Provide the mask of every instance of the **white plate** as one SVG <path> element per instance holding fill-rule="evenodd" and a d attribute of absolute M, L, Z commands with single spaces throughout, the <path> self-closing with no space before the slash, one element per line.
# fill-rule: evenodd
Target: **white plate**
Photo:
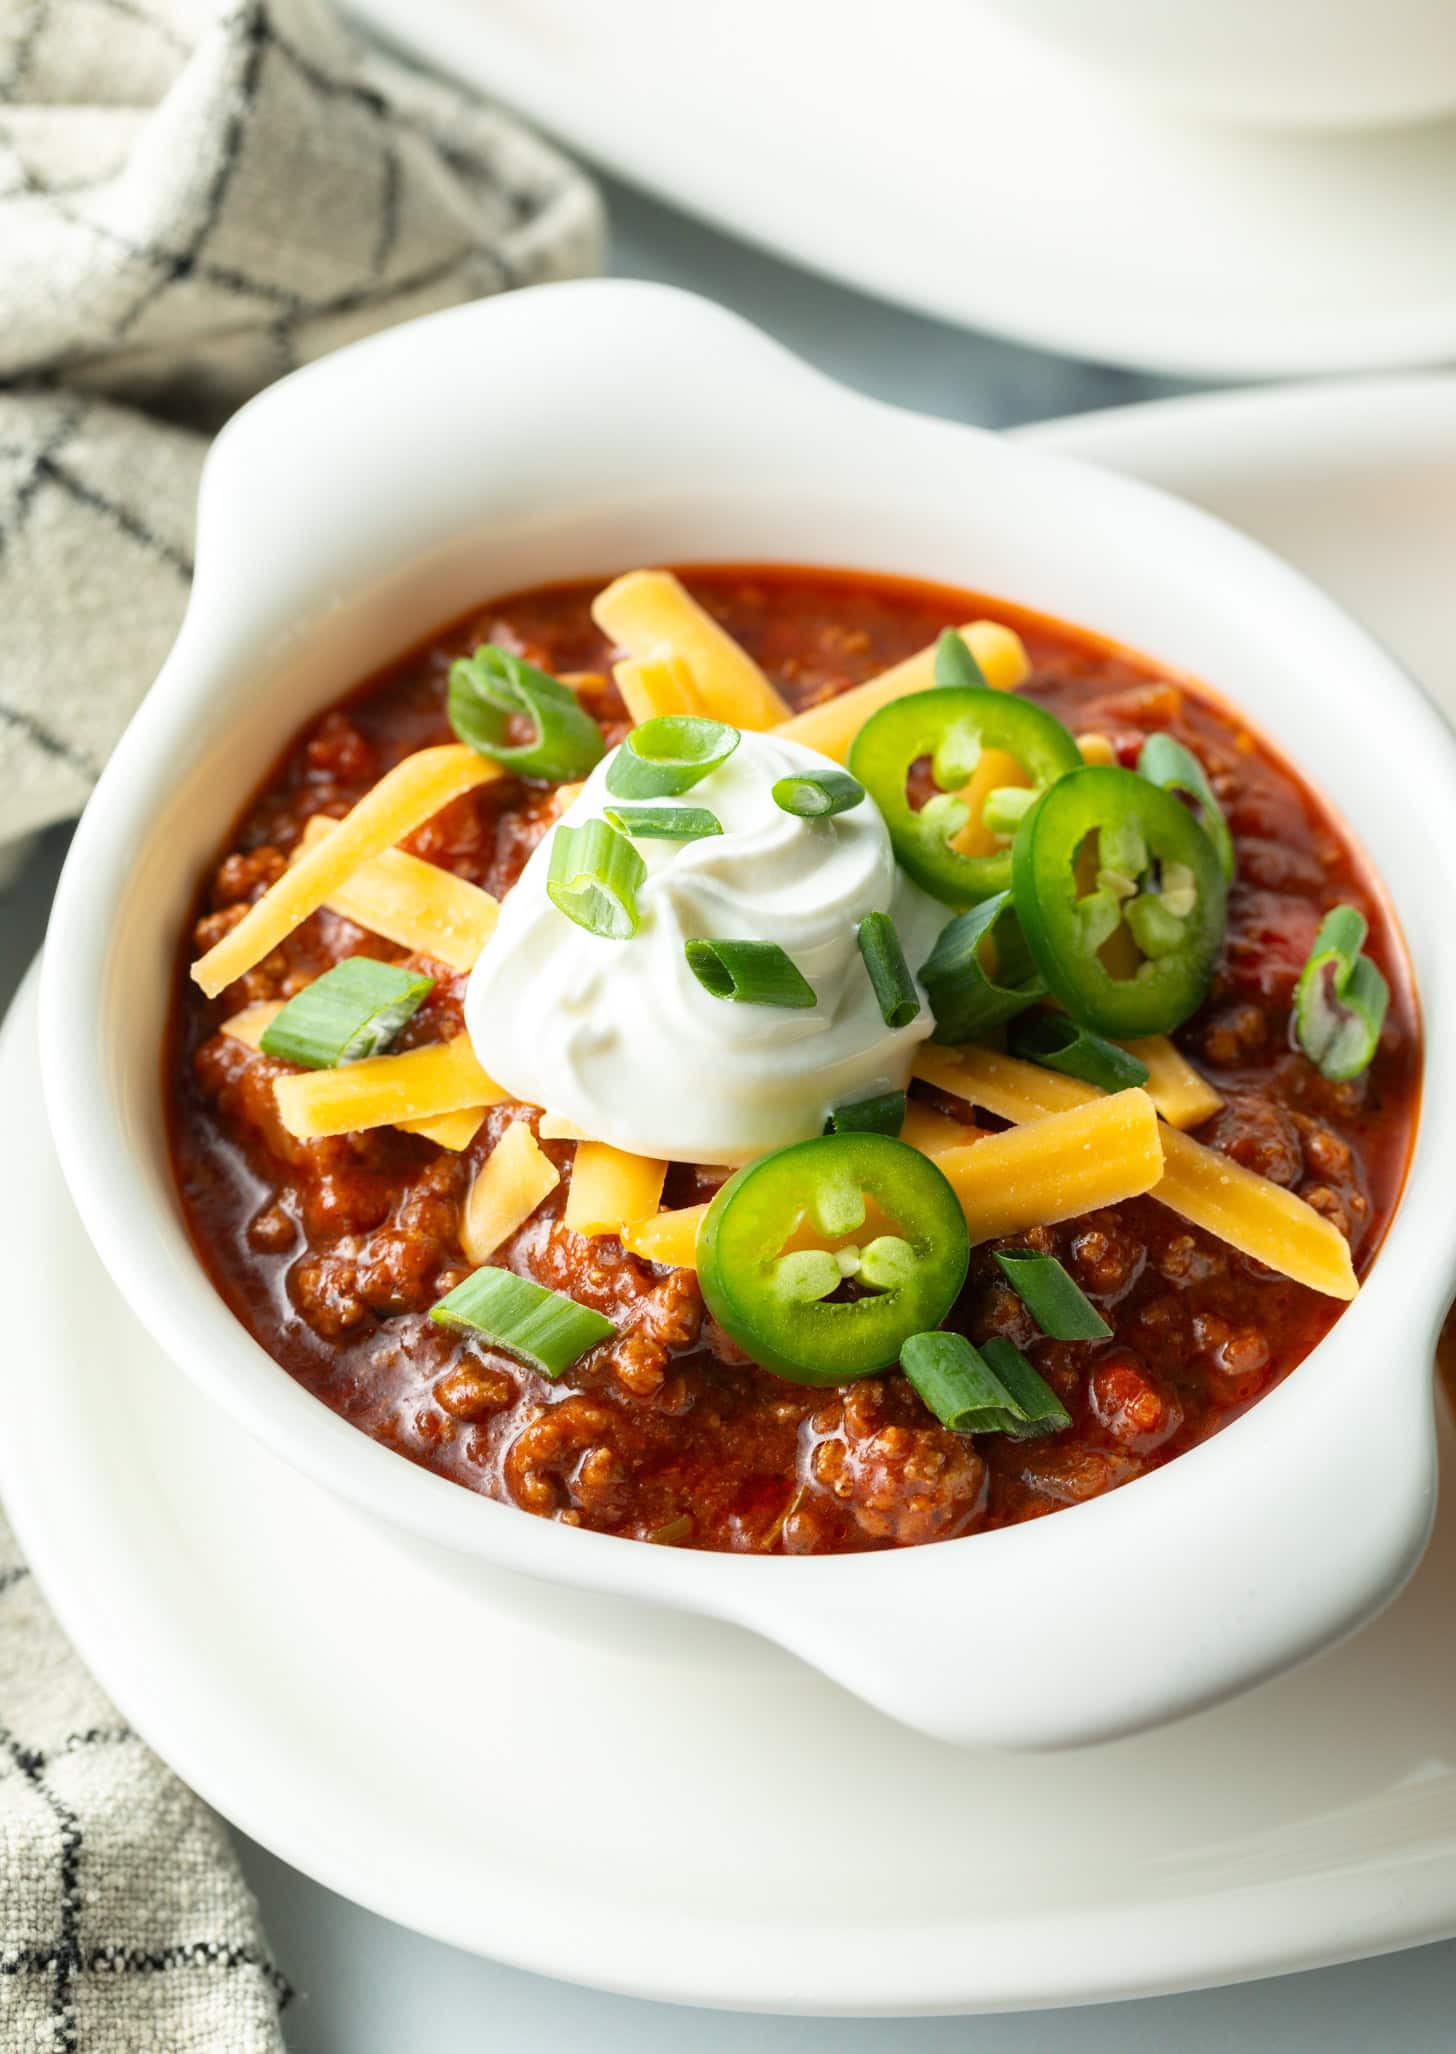
<path fill-rule="evenodd" d="M 1176 119 L 1123 99 L 968 0 L 735 0 L 733 7 L 639 0 L 347 0 L 373 31 L 522 109 L 605 166 L 718 224 L 816 269 L 932 313 L 1054 349 L 1154 370 L 1217 378 L 1381 369 L 1439 361 L 1456 351 L 1456 121 L 1336 137 L 1273 136 Z"/>
<path fill-rule="evenodd" d="M 23 1205 L 0 1199 L 7 1347 L 0 1361 L 0 1487 L 34 1565 L 65 1626 L 125 1713 L 182 1775 L 253 1837 L 332 1888 L 421 1931 L 546 1972 L 641 1995 L 766 2009 L 901 2013 L 1054 2004 L 1151 1993 L 1324 1963 L 1456 1933 L 1456 1505 L 1442 1513 L 1427 1561 L 1391 1611 L 1344 1648 L 1240 1701 L 1153 1736 L 1035 1762 L 947 1750 L 888 1723 L 767 1645 L 730 1630 L 495 1577 L 434 1573 L 238 1434 L 154 1354 L 93 1260 L 56 1172 L 37 1107 L 32 983 L 11 1019 L 0 1056 L 0 1130 L 37 1182 Z M 1124 464 L 1239 518 L 1324 578 L 1456 707 L 1448 571 L 1456 541 L 1456 379 L 1189 402 L 1039 430 L 1065 448 Z"/>

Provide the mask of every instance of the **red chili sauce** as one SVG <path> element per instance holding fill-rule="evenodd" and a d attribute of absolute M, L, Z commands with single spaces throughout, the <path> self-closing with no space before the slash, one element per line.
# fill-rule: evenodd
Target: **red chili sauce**
<path fill-rule="evenodd" d="M 937 1424 L 903 1375 L 886 1373 L 828 1393 L 788 1383 L 746 1361 L 706 1317 L 693 1271 L 660 1269 L 560 1224 L 574 1146 L 544 1142 L 563 1182 L 495 1259 L 610 1315 L 621 1331 L 554 1384 L 483 1344 L 432 1325 L 428 1309 L 469 1272 L 457 1237 L 460 1207 L 475 1172 L 509 1123 L 538 1112 L 503 1103 L 459 1156 L 391 1128 L 303 1144 L 280 1127 L 272 1087 L 286 1067 L 217 1032 L 220 1021 L 250 1002 L 282 998 L 351 953 L 407 961 L 406 953 L 326 910 L 318 914 L 212 1003 L 186 977 L 186 962 L 218 939 L 281 871 L 311 814 L 343 814 L 406 752 L 451 739 L 443 704 L 449 662 L 489 638 L 555 673 L 589 673 L 582 699 L 615 743 L 626 729 L 605 643 L 589 617 L 598 582 L 534 590 L 484 606 L 368 682 L 296 736 L 226 841 L 205 887 L 179 966 L 166 1080 L 177 1184 L 197 1251 L 229 1307 L 287 1372 L 360 1430 L 441 1475 L 536 1514 L 611 1533 L 714 1549 L 814 1554 L 920 1544 L 1033 1518 L 1125 1484 L 1224 1427 L 1302 1361 L 1339 1314 L 1336 1302 L 1278 1276 L 1144 1198 L 1017 1238 L 1057 1255 L 1115 1329 L 1111 1341 L 1059 1343 L 1041 1337 L 981 1246 L 950 1326 L 1013 1338 L 1066 1403 L 1073 1425 L 1040 1442 L 956 1435 Z M 965 592 L 855 573 L 728 567 L 693 570 L 685 581 L 800 710 L 862 681 L 928 644 L 944 627 L 986 614 L 1018 629 L 1035 667 L 1025 690 L 1076 732 L 1100 730 L 1130 766 L 1145 735 L 1164 727 L 1204 761 L 1236 837 L 1238 864 L 1223 962 L 1207 1004 L 1176 1038 L 1226 1101 L 1198 1137 L 1305 1198 L 1346 1233 L 1363 1274 L 1398 1199 L 1416 1123 L 1420 1050 L 1411 981 L 1381 895 L 1337 819 L 1237 713 L 1138 657 L 1078 630 Z M 1362 909 L 1393 999 L 1375 1062 L 1356 1082 L 1331 1085 L 1290 1044 L 1291 991 L 1325 909 L 1344 900 Z M 508 779 L 487 784 L 448 806 L 409 841 L 419 855 L 503 896 L 554 816 L 551 795 Z M 459 1030 L 465 979 L 427 961 L 437 987 L 399 1047 Z M 717 1177 L 674 1165 L 663 1202 L 690 1205 L 710 1196 Z M 917 1083 L 913 1091 L 960 1118 L 968 1110 Z"/>

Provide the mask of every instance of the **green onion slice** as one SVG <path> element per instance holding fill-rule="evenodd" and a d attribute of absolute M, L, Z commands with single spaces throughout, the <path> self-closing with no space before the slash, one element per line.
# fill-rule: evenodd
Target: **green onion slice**
<path fill-rule="evenodd" d="M 568 1297 L 501 1268 L 483 1267 L 469 1276 L 431 1309 L 430 1318 L 448 1329 L 477 1333 L 490 1343 L 527 1363 L 554 1381 L 591 1349 L 618 1332 L 612 1321 Z"/>
<path fill-rule="evenodd" d="M 941 1044 L 963 1044 L 1020 1014 L 1045 994 L 1045 986 L 1035 969 L 1012 905 L 1011 891 L 1002 891 L 959 914 L 944 927 L 920 972 L 937 1022 L 932 1039 Z"/>
<path fill-rule="evenodd" d="M 311 1069 L 332 1068 L 383 1052 L 433 989 L 433 979 L 368 957 L 356 955 L 333 966 L 292 998 L 267 1026 L 260 1039 L 261 1052 Z"/>
<path fill-rule="evenodd" d="M 937 1419 L 951 1430 L 966 1433 L 1004 1430 L 1011 1424 L 1013 1409 L 1009 1394 L 976 1348 L 962 1335 L 938 1330 L 912 1336 L 902 1347 L 900 1360 L 903 1371 Z"/>
<path fill-rule="evenodd" d="M 831 816 L 857 807 L 865 797 L 864 786 L 846 771 L 829 769 L 792 774 L 779 779 L 771 787 L 773 800 L 785 812 L 802 818 L 817 818 Z"/>
<path fill-rule="evenodd" d="M 1138 758 L 1137 773 L 1155 785 L 1178 792 L 1192 801 L 1195 813 L 1217 855 L 1225 879 L 1233 878 L 1235 863 L 1232 835 L 1202 764 L 1191 751 L 1164 732 L 1156 732 L 1144 742 Z"/>
<path fill-rule="evenodd" d="M 976 1347 L 961 1334 L 936 1331 L 913 1336 L 902 1349 L 901 1367 L 935 1416 L 951 1430 L 964 1433 L 1004 1432 L 1016 1439 L 1034 1438 L 1070 1425 L 1070 1415 L 1020 1351 L 1001 1336 Z"/>
<path fill-rule="evenodd" d="M 936 643 L 933 674 L 935 687 L 970 687 L 989 689 L 988 682 L 978 661 L 960 634 L 953 629 L 945 629 Z"/>
<path fill-rule="evenodd" d="M 1020 1350 L 1007 1337 L 995 1336 L 981 1344 L 982 1357 L 999 1380 L 1021 1414 L 1021 1420 L 1008 1429 L 1014 1439 L 1030 1439 L 1059 1431 L 1071 1424 L 1070 1413 Z"/>
<path fill-rule="evenodd" d="M 838 1133 L 853 1132 L 872 1132 L 897 1137 L 903 1125 L 906 1112 L 906 1095 L 904 1091 L 891 1091 L 837 1107 L 831 1112 L 825 1131 Z"/>
<path fill-rule="evenodd" d="M 1058 1340 L 1110 1338 L 1112 1330 L 1057 1258 L 1029 1250 L 997 1251 L 994 1258 L 1011 1286 L 1046 1335 Z"/>
<path fill-rule="evenodd" d="M 561 912 L 588 932 L 604 938 L 625 939 L 635 934 L 641 921 L 635 894 L 647 875 L 646 863 L 626 838 L 603 820 L 592 820 L 577 826 L 559 824 L 553 834 L 546 886 L 548 896 Z"/>
<path fill-rule="evenodd" d="M 689 715 L 669 715 L 652 718 L 631 730 L 612 759 L 606 774 L 607 791 L 614 797 L 635 799 L 681 795 L 723 764 L 739 745 L 739 731 L 721 722 Z"/>
<path fill-rule="evenodd" d="M 893 921 L 887 913 L 877 911 L 864 916 L 857 927 L 857 941 L 885 1024 L 894 1031 L 905 1027 L 919 1015 L 921 1003 Z"/>
<path fill-rule="evenodd" d="M 661 839 L 685 841 L 718 835 L 723 832 L 721 822 L 711 810 L 705 808 L 632 806 L 604 807 L 605 816 L 609 824 L 620 833 L 636 839 Z"/>
<path fill-rule="evenodd" d="M 1150 1073 L 1147 1065 L 1122 1047 L 1082 1027 L 1064 1015 L 1036 1011 L 1020 1017 L 1011 1028 L 1009 1039 L 1013 1054 L 1083 1080 L 1110 1092 L 1145 1085 Z"/>
<path fill-rule="evenodd" d="M 1326 915 L 1296 986 L 1293 1019 L 1294 1035 L 1298 1045 L 1329 1081 L 1348 1081 L 1364 1071 L 1376 1052 L 1390 997 L 1389 986 L 1376 964 L 1361 952 L 1368 930 L 1366 919 L 1355 907 L 1341 904 Z"/>
<path fill-rule="evenodd" d="M 457 659 L 450 668 L 447 701 L 450 724 L 460 741 L 521 777 L 551 781 L 574 780 L 584 777 L 604 755 L 605 743 L 600 727 L 581 707 L 571 689 L 529 663 L 493 644 L 480 645 L 472 657 Z M 509 739 L 512 719 L 528 720 L 534 731 L 531 741 L 513 744 Z"/>
<path fill-rule="evenodd" d="M 817 994 L 787 954 L 777 943 L 747 940 L 718 940 L 696 939 L 685 942 L 686 961 L 698 981 L 715 999 L 788 1008 L 810 1008 L 817 1005 Z"/>

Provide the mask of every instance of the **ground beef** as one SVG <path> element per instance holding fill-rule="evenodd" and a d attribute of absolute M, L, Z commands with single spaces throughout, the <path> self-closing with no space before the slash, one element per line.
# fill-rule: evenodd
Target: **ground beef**
<path fill-rule="evenodd" d="M 543 1143 L 563 1181 L 495 1260 L 604 1312 L 619 1330 L 557 1381 L 430 1320 L 430 1306 L 470 1272 L 458 1235 L 469 1182 L 509 1126 L 536 1113 L 510 1102 L 493 1107 L 461 1155 L 390 1129 L 304 1144 L 282 1129 L 273 1092 L 283 1067 L 218 1030 L 241 1006 L 288 997 L 333 963 L 361 952 L 422 969 L 436 984 L 399 1046 L 460 1031 L 465 979 L 322 910 L 212 1004 L 179 972 L 168 1078 L 179 1191 L 201 1256 L 235 1312 L 292 1375 L 360 1430 L 438 1473 L 539 1515 L 639 1539 L 752 1552 L 816 1553 L 924 1544 L 1040 1516 L 1116 1488 L 1218 1430 L 1292 1368 L 1323 1334 L 1335 1309 L 1143 1198 L 1020 1238 L 1062 1261 L 1114 1330 L 1108 1342 L 1049 1342 L 982 1247 L 950 1321 L 978 1340 L 1001 1334 L 1023 1349 L 1068 1410 L 1070 1426 L 1043 1441 L 955 1435 L 939 1425 L 897 1372 L 831 1391 L 790 1384 L 756 1367 L 707 1317 L 693 1271 L 662 1269 L 564 1226 L 573 1145 Z M 1179 1038 L 1225 1099 L 1199 1138 L 1309 1200 L 1367 1261 L 1396 1198 L 1408 1143 L 1417 1058 L 1414 1014 L 1382 908 L 1337 830 L 1297 779 L 1225 710 L 1089 638 L 995 605 L 1025 636 L 1035 667 L 1028 691 L 1076 732 L 1106 736 L 1117 761 L 1133 765 L 1149 731 L 1170 731 L 1206 765 L 1239 846 L 1227 944 L 1209 1003 Z M 341 815 L 405 753 L 446 739 L 444 684 L 453 657 L 490 638 L 574 682 L 611 742 L 625 723 L 585 586 L 530 593 L 482 609 L 312 723 L 292 744 L 201 885 L 186 956 L 212 946 L 282 871 L 313 814 Z M 973 596 L 872 578 L 758 571 L 695 575 L 688 582 L 798 706 L 820 702 L 932 641 L 943 626 L 989 609 Z M 1292 986 L 1324 910 L 1341 898 L 1362 906 L 1396 996 L 1379 1055 L 1367 1077 L 1331 1086 L 1289 1044 Z M 555 793 L 500 778 L 456 800 L 410 838 L 413 852 L 503 896 L 560 810 Z M 670 1204 L 709 1199 L 723 1173 L 681 1165 L 671 1171 Z M 917 1086 L 929 1106 L 959 1116 L 965 1109 Z"/>

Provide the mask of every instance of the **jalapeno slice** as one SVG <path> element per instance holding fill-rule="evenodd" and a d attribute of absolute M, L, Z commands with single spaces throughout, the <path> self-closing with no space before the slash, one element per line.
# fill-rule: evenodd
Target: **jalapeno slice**
<path fill-rule="evenodd" d="M 1014 847 L 1013 897 L 1023 934 L 1049 990 L 1076 1020 L 1106 1036 L 1140 1036 L 1171 1031 L 1198 1009 L 1218 961 L 1225 926 L 1226 885 L 1215 849 L 1193 815 L 1175 795 L 1120 767 L 1087 766 L 1069 773 L 1042 797 L 1019 829 Z"/>
<path fill-rule="evenodd" d="M 959 1294 L 968 1267 L 969 1245 L 964 1216 L 949 1182 L 929 1159 L 896 1138 L 869 1132 L 844 1132 L 792 1144 L 741 1169 L 722 1187 L 709 1208 L 697 1244 L 701 1291 L 715 1320 L 756 1362 L 791 1381 L 824 1388 L 844 1384 L 893 1365 L 908 1337 L 939 1325 Z"/>
<path fill-rule="evenodd" d="M 942 686 L 889 703 L 869 719 L 852 744 L 848 767 L 879 805 L 900 864 L 921 887 L 948 904 L 963 908 L 1010 886 L 1012 837 L 1020 808 L 1083 761 L 1074 739 L 1058 720 L 1030 700 L 989 688 Z M 979 761 L 991 750 L 1012 758 L 1025 780 L 979 794 L 975 821 L 962 791 L 973 779 Z M 937 792 L 918 811 L 911 803 L 906 785 L 915 764 L 928 756 Z M 972 854 L 959 845 L 972 831 L 990 844 L 990 850 Z"/>

